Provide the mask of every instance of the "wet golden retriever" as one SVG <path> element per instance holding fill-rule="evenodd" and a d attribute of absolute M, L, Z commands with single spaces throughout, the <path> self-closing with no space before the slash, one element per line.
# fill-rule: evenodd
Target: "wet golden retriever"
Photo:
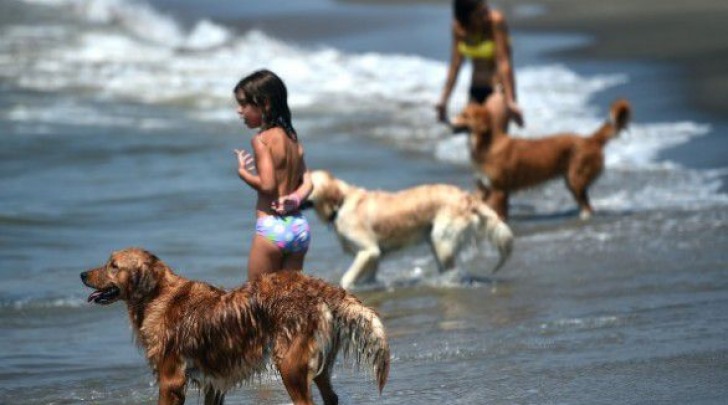
<path fill-rule="evenodd" d="M 587 193 L 588 187 L 596 180 L 603 170 L 604 164 L 603 148 L 609 140 L 615 137 L 627 126 L 631 113 L 630 105 L 627 100 L 619 99 L 612 103 L 608 120 L 590 136 L 580 136 L 576 134 L 560 134 L 537 139 L 519 139 L 489 128 L 488 110 L 482 106 L 471 104 L 466 107 L 459 120 L 470 130 L 470 144 L 471 160 L 479 173 L 483 175 L 478 183 L 482 196 L 493 209 L 505 220 L 508 216 L 508 199 L 511 192 L 537 185 L 557 177 L 563 177 L 569 190 L 579 206 L 581 219 L 588 219 L 593 212 Z"/>
<path fill-rule="evenodd" d="M 204 393 L 206 405 L 223 404 L 226 391 L 274 366 L 279 372 L 286 389 L 295 404 L 312 404 L 311 383 L 316 383 L 326 404 L 336 404 L 338 400 L 330 381 L 331 368 L 340 349 L 372 368 L 380 393 L 386 382 L 389 370 L 390 354 L 383 326 L 377 314 L 345 290 L 299 272 L 285 271 L 266 276 L 228 292 L 202 282 L 188 280 L 176 274 L 153 254 L 138 248 L 129 248 L 112 253 L 106 264 L 81 274 L 82 283 L 96 290 L 88 297 L 89 302 L 108 304 L 121 300 L 126 302 L 133 332 L 157 378 L 159 389 L 159 404 L 183 404 L 188 380 L 197 385 Z"/>
<path fill-rule="evenodd" d="M 319 218 L 326 223 L 332 224 L 344 249 L 356 256 L 341 280 L 341 285 L 347 289 L 358 283 L 370 282 L 375 279 L 380 257 L 387 252 L 399 249 L 411 244 L 426 241 L 430 243 L 440 271 L 452 269 L 455 264 L 455 258 L 470 236 L 489 239 L 498 249 L 500 258 L 492 271 L 497 271 L 506 261 L 512 250 L 513 235 L 509 227 L 485 204 L 475 196 L 455 186 L 442 184 L 424 185 L 396 192 L 372 191 L 353 186 L 325 171 L 319 170 L 311 172 L 313 190 L 303 207 L 313 206 Z"/>

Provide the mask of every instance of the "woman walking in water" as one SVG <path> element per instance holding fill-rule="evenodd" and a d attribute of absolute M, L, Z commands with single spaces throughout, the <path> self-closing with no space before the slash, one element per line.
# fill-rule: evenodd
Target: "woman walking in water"
<path fill-rule="evenodd" d="M 448 102 L 465 58 L 471 58 L 473 66 L 469 92 L 469 103 L 485 104 L 489 110 L 492 121 L 490 127 L 497 131 L 507 132 L 508 124 L 512 118 L 519 126 L 523 126 L 523 114 L 516 101 L 516 92 L 510 44 L 506 22 L 502 13 L 490 9 L 485 0 L 454 0 L 453 5 L 454 18 L 451 31 L 452 39 L 450 63 L 444 88 L 436 108 L 439 121 L 449 123 L 447 108 Z M 462 124 L 457 116 L 451 124 L 456 127 Z"/>

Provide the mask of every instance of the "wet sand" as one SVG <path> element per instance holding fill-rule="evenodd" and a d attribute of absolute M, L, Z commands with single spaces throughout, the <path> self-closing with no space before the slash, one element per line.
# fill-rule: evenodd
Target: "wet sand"
<path fill-rule="evenodd" d="M 724 118 L 728 115 L 728 33 L 728 2 L 721 0 L 694 0 L 690 1 L 660 0 L 503 0 L 492 2 L 493 6 L 506 12 L 512 30 L 526 31 L 579 32 L 594 35 L 595 41 L 586 47 L 563 52 L 562 57 L 577 58 L 668 62 L 680 66 L 680 77 L 675 79 L 686 81 L 690 90 L 685 95 L 687 101 L 697 108 Z"/>

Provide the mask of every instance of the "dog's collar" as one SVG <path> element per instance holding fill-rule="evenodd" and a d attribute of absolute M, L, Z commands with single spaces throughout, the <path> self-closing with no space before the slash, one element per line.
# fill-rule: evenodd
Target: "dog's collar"
<path fill-rule="evenodd" d="M 328 223 L 332 223 L 333 224 L 336 220 L 338 216 L 338 208 L 333 210 L 332 211 L 331 215 L 327 218 Z"/>
<path fill-rule="evenodd" d="M 338 208 L 332 210 L 332 212 L 330 216 L 326 218 L 326 222 L 328 223 L 332 223 L 337 219 L 338 215 Z M 300 210 L 307 210 L 311 208 L 314 208 L 314 204 L 309 200 L 304 200 L 304 201 L 300 206 Z"/>

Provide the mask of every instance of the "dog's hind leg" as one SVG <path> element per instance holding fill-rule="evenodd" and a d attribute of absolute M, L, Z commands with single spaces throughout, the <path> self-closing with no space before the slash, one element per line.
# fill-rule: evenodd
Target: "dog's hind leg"
<path fill-rule="evenodd" d="M 377 247 L 370 247 L 358 251 L 354 260 L 344 275 L 341 280 L 341 286 L 346 289 L 358 283 L 370 282 L 374 281 L 378 267 L 378 264 L 381 253 Z"/>
<path fill-rule="evenodd" d="M 224 400 L 225 394 L 213 388 L 208 386 L 205 390 L 205 394 L 204 405 L 224 405 Z"/>
<path fill-rule="evenodd" d="M 587 220 L 593 215 L 593 210 L 589 202 L 588 194 L 586 189 L 582 190 L 582 191 L 575 195 L 580 207 L 580 212 L 579 216 L 581 220 Z"/>
<path fill-rule="evenodd" d="M 463 242 L 464 235 L 470 225 L 470 223 L 461 217 L 452 218 L 456 213 L 438 214 L 434 221 L 430 237 L 431 245 L 438 264 L 440 272 L 450 270 L 455 267 L 455 262 L 456 256 Z"/>
<path fill-rule="evenodd" d="M 331 381 L 331 371 L 335 363 L 337 354 L 339 350 L 339 343 L 338 336 L 335 332 L 328 350 L 328 353 L 322 357 L 324 363 L 321 367 L 321 372 L 313 379 L 321 395 L 325 405 L 338 405 L 338 397 L 333 388 Z"/>
<path fill-rule="evenodd" d="M 295 338 L 282 358 L 277 365 L 279 371 L 284 385 L 292 400 L 294 405 L 313 405 L 310 387 L 313 377 L 314 372 L 309 365 L 309 359 L 310 355 L 308 333 Z"/>
<path fill-rule="evenodd" d="M 338 405 L 338 397 L 334 391 L 331 383 L 331 379 L 329 367 L 330 366 L 326 366 L 320 375 L 314 378 L 314 381 L 320 392 L 325 405 Z"/>
<path fill-rule="evenodd" d="M 590 167 L 584 167 L 570 168 L 566 179 L 567 187 L 579 206 L 581 219 L 586 220 L 590 218 L 593 212 L 588 195 L 588 186 L 595 180 L 599 173 L 599 170 L 589 170 Z"/>

